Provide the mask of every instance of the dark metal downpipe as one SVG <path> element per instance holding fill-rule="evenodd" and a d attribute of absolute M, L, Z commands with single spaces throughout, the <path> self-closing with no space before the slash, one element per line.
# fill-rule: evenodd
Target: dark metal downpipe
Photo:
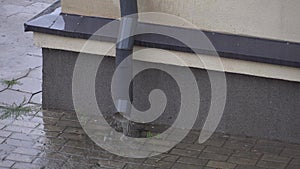
<path fill-rule="evenodd" d="M 132 92 L 132 88 L 128 90 L 128 86 L 123 85 L 126 84 L 130 84 L 132 77 L 132 58 L 134 43 L 134 34 L 138 20 L 138 15 L 134 15 L 138 13 L 138 9 L 137 0 L 120 0 L 121 17 L 122 17 L 119 30 L 118 42 L 116 46 L 116 68 L 121 70 L 116 76 L 116 92 L 117 98 L 116 96 L 117 101 L 116 106 L 117 112 L 124 116 L 129 116 L 131 110 Z M 128 101 L 128 93 L 131 97 Z M 121 41 L 119 40 L 124 39 Z"/>

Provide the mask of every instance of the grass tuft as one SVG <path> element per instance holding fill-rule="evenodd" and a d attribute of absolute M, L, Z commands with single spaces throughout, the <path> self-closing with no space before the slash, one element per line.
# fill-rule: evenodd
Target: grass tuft
<path fill-rule="evenodd" d="M 21 117 L 25 115 L 27 115 L 32 112 L 37 110 L 39 108 L 35 106 L 26 106 L 26 101 L 25 97 L 22 103 L 18 105 L 19 104 L 14 103 L 11 105 L 4 106 L 0 106 L 0 111 L 1 115 L 0 116 L 0 120 L 9 119 L 7 118 L 12 118 L 17 119 L 15 118 Z"/>
<path fill-rule="evenodd" d="M 154 135 L 152 132 L 148 131 L 146 134 L 146 138 L 152 138 Z"/>
<path fill-rule="evenodd" d="M 2 84 L 7 86 L 7 88 L 10 88 L 14 86 L 15 85 L 21 85 L 23 84 L 16 79 L 11 79 L 13 80 L 2 80 L 1 82 Z"/>

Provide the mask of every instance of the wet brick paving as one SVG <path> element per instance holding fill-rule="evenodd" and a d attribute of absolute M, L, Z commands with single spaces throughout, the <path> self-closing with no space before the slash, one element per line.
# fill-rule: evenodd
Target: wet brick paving
<path fill-rule="evenodd" d="M 99 169 L 214 169 L 300 169 L 300 144 L 295 144 L 254 138 L 216 134 L 204 144 L 198 144 L 197 141 L 199 134 L 197 131 L 191 131 L 187 137 L 179 144 L 168 152 L 161 155 L 145 159 L 137 159 L 123 158 L 112 154 L 102 149 L 90 140 L 81 127 L 74 112 L 56 112 L 36 109 L 21 117 L 0 120 L 0 168 L 41 169 L 49 168 L 54 169 L 86 169 L 90 168 Z M 0 57 L 0 78 L 2 82 L 6 81 L 10 81 L 14 79 L 17 83 L 11 86 L 6 83 L 0 83 L 0 107 L 5 108 L 11 105 L 34 106 L 38 108 L 41 103 L 41 82 L 42 84 L 41 50 L 33 46 L 32 33 L 23 33 L 23 23 L 30 18 L 49 5 L 53 1 L 49 0 L 0 0 L 0 17 L 1 21 L 0 30 L 0 46 L 1 50 Z M 2 108 L 0 115 L 4 113 Z"/>
<path fill-rule="evenodd" d="M 85 169 L 90 168 L 134 169 L 141 168 L 152 169 L 156 168 L 165 169 L 209 169 L 213 168 L 232 169 L 261 169 L 265 168 L 284 169 L 299 169 L 300 165 L 300 145 L 275 141 L 251 138 L 232 136 L 221 134 L 216 134 L 209 140 L 205 143 L 200 145 L 197 141 L 199 134 L 197 131 L 193 131 L 180 143 L 170 151 L 161 155 L 145 159 L 135 159 L 123 158 L 112 154 L 102 149 L 90 140 L 81 127 L 74 112 L 55 112 L 43 110 L 35 113 L 33 112 L 28 115 L 14 120 L 8 119 L 0 121 L 0 168 L 23 168 L 27 169 L 32 168 L 81 168 Z"/>

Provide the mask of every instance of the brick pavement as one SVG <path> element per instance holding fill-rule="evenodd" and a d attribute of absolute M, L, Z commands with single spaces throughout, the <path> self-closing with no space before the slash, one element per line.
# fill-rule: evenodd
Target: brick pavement
<path fill-rule="evenodd" d="M 153 168 L 169 169 L 198 168 L 209 169 L 213 168 L 230 169 L 296 169 L 300 168 L 300 145 L 296 144 L 253 138 L 233 136 L 221 134 L 214 134 L 210 140 L 201 145 L 197 143 L 198 131 L 191 131 L 187 138 L 168 152 L 154 157 L 143 159 L 132 159 L 120 157 L 112 154 L 102 149 L 89 139 L 79 124 L 75 113 L 69 112 L 53 112 L 43 110 L 15 120 L 10 119 L 2 120 L 0 122 L 1 129 L 0 134 L 1 149 L 0 154 L 1 159 L 0 163 L 0 167 L 5 168 L 83 168 L 105 168 L 120 169 Z"/>

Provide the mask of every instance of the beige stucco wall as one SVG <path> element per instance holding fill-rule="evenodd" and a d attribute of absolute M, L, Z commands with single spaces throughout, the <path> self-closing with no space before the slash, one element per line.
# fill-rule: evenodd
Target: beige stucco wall
<path fill-rule="evenodd" d="M 138 0 L 139 4 L 139 12 L 162 12 L 179 16 L 184 18 L 191 22 L 201 29 L 214 31 L 262 37 L 266 38 L 300 42 L 300 19 L 298 18 L 300 15 L 300 0 Z M 91 16 L 97 16 L 113 18 L 118 18 L 120 14 L 119 11 L 119 0 L 62 0 L 62 8 L 63 12 Z M 189 26 L 175 21 L 173 25 L 190 27 Z M 160 22 L 160 18 L 156 18 L 151 21 L 161 23 Z"/>

